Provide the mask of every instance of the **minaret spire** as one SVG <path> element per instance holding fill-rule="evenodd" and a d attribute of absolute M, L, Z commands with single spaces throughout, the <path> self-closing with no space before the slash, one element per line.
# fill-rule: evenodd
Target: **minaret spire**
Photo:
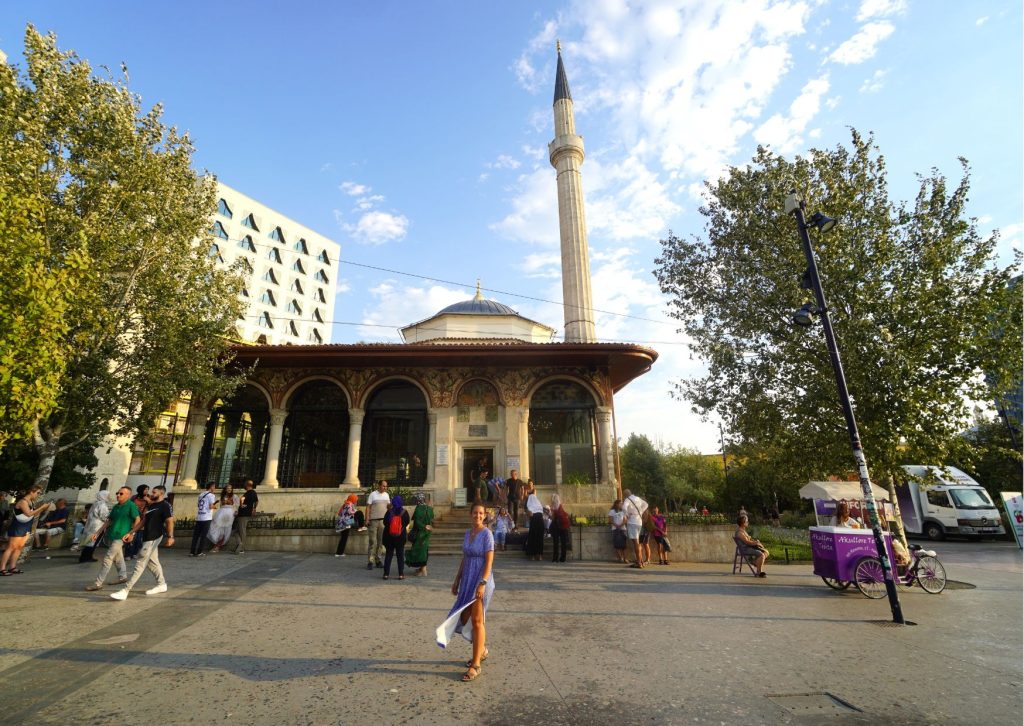
<path fill-rule="evenodd" d="M 580 167 L 585 157 L 582 137 L 576 134 L 572 99 L 561 55 L 560 42 L 556 45 L 557 65 L 553 106 L 554 116 L 555 138 L 549 145 L 549 161 L 556 170 L 562 267 L 563 304 L 566 342 L 596 342 L 593 313 L 588 245 Z"/>

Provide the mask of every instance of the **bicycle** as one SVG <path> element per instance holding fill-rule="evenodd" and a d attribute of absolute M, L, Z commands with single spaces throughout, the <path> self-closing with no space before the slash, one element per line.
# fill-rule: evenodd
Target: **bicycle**
<path fill-rule="evenodd" d="M 898 565 L 894 580 L 897 586 L 905 591 L 911 588 L 918 583 L 924 591 L 930 594 L 939 594 L 946 588 L 947 580 L 944 567 L 937 557 L 935 551 L 923 549 L 921 545 L 911 544 L 909 548 L 912 559 L 910 565 Z M 862 594 L 871 599 L 879 599 L 886 596 L 884 572 L 881 562 L 875 557 L 865 557 L 859 560 L 854 570 L 854 578 L 853 583 Z"/>

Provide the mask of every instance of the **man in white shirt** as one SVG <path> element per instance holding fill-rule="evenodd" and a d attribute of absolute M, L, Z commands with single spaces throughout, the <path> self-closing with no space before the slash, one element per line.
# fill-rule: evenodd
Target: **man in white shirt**
<path fill-rule="evenodd" d="M 624 490 L 623 508 L 626 514 L 627 539 L 633 544 L 636 560 L 632 567 L 643 568 L 643 558 L 641 552 L 640 536 L 643 525 L 643 516 L 648 508 L 648 503 L 641 498 L 633 494 L 629 489 Z"/>
<path fill-rule="evenodd" d="M 204 542 L 207 538 L 213 517 L 213 511 L 217 497 L 214 492 L 216 486 L 216 482 L 209 482 L 206 486 L 206 491 L 199 496 L 197 507 L 197 512 L 190 550 L 190 557 L 204 556 Z"/>
<path fill-rule="evenodd" d="M 368 556 L 367 569 L 372 570 L 375 565 L 379 568 L 383 567 L 382 556 L 384 548 L 382 540 L 384 529 L 383 521 L 390 504 L 390 497 L 387 492 L 388 482 L 384 480 L 380 480 L 376 491 L 370 493 L 367 499 L 366 522 L 368 529 Z"/>

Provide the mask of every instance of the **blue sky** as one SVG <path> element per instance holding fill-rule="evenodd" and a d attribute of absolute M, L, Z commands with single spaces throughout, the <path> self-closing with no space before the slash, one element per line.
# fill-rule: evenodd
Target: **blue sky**
<path fill-rule="evenodd" d="M 587 158 L 583 166 L 596 308 L 660 322 L 598 314 L 598 338 L 649 344 L 662 354 L 655 368 L 617 397 L 619 436 L 639 431 L 658 441 L 717 451 L 717 424 L 698 420 L 685 403 L 668 400 L 669 381 L 701 371 L 670 320 L 651 272 L 662 236 L 700 233 L 699 196 L 702 182 L 750 159 L 760 142 L 788 155 L 849 140 L 848 126 L 873 133 L 888 161 L 890 192 L 899 199 L 913 199 L 917 174 L 936 168 L 957 179 L 959 155 L 969 158 L 973 170 L 970 209 L 983 232 L 1002 229 L 1001 258 L 1007 264 L 1022 238 L 1022 23 L 1020 2 L 906 0 L 659 2 L 234 2 L 118 3 L 92 2 L 7 2 L 0 11 L 0 48 L 17 63 L 26 22 L 58 35 L 59 44 L 98 65 L 128 64 L 132 88 L 146 104 L 163 103 L 167 122 L 190 131 L 198 149 L 195 162 L 230 185 L 341 243 L 343 260 L 461 283 L 464 288 L 342 264 L 332 342 L 398 340 L 397 328 L 471 295 L 478 277 L 494 299 L 561 330 L 561 308 L 508 294 L 560 301 L 554 172 L 548 163 L 556 38 L 560 38 Z"/>

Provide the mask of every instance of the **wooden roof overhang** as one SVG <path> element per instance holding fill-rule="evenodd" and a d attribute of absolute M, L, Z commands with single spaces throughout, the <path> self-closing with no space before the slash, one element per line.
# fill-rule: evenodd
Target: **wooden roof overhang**
<path fill-rule="evenodd" d="M 616 343 L 476 343 L 468 341 L 464 343 L 286 345 L 236 345 L 232 347 L 238 365 L 277 368 L 301 367 L 308 368 L 338 368 L 406 366 L 435 368 L 476 366 L 485 367 L 526 367 L 539 366 L 596 367 L 607 371 L 614 391 L 618 392 L 633 380 L 647 372 L 658 358 L 658 353 L 652 349 L 632 344 Z"/>

